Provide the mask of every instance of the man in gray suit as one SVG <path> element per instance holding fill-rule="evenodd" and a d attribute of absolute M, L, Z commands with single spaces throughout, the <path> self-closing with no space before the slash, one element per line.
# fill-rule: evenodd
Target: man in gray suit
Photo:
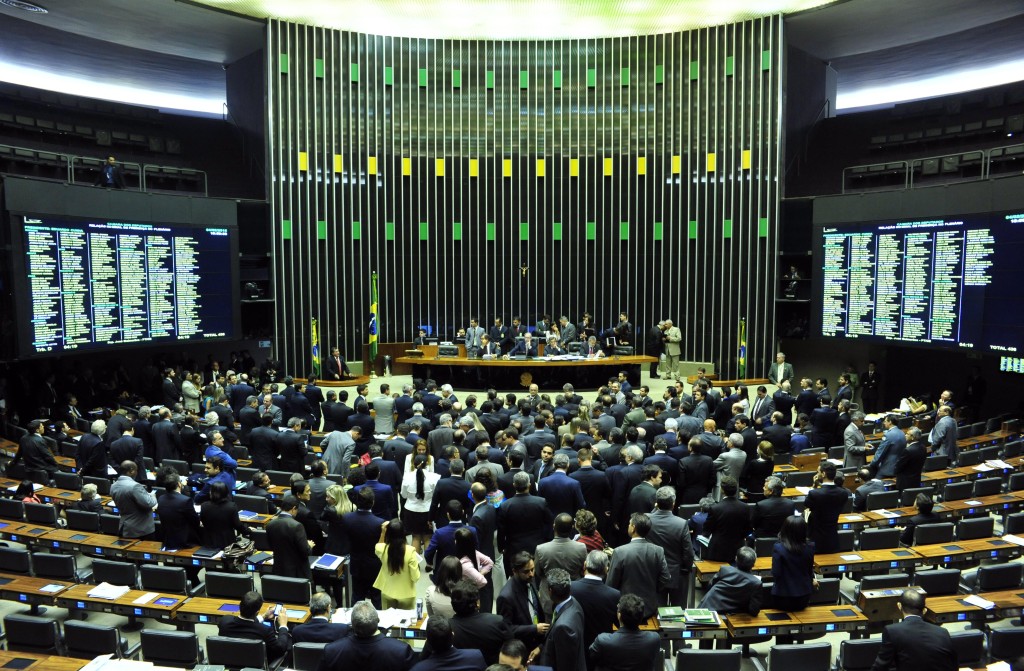
<path fill-rule="evenodd" d="M 665 357 L 666 357 L 662 372 L 662 379 L 678 379 L 678 372 L 679 360 L 681 352 L 681 342 L 682 338 L 680 329 L 674 325 L 671 319 L 665 319 L 664 337 L 665 341 L 664 345 Z"/>
<path fill-rule="evenodd" d="M 779 385 L 784 381 L 792 381 L 794 374 L 793 366 L 786 362 L 786 358 L 784 353 L 778 352 L 776 356 L 776 362 L 769 367 L 767 377 L 772 384 Z"/>
<path fill-rule="evenodd" d="M 723 565 L 711 582 L 709 588 L 700 604 L 700 608 L 714 610 L 720 613 L 747 613 L 755 617 L 760 611 L 762 600 L 762 587 L 761 578 L 751 573 L 757 558 L 755 550 L 744 546 L 737 551 L 735 558 L 735 566 Z"/>
<path fill-rule="evenodd" d="M 645 605 L 644 619 L 649 618 L 656 614 L 659 603 L 659 593 L 665 591 L 671 583 L 671 578 L 663 549 L 646 539 L 651 529 L 651 521 L 648 515 L 635 512 L 630 518 L 627 530 L 630 538 L 629 543 L 618 547 L 613 555 L 606 584 L 624 593 L 638 594 L 644 601 Z"/>
<path fill-rule="evenodd" d="M 539 596 L 544 613 L 550 618 L 554 604 L 549 599 L 547 577 L 554 569 L 563 569 L 568 572 L 571 580 L 581 579 L 587 555 L 586 545 L 571 539 L 574 532 L 574 521 L 572 516 L 566 513 L 561 513 L 556 516 L 553 524 L 554 534 L 553 540 L 537 546 L 534 559 Z"/>
<path fill-rule="evenodd" d="M 866 463 L 866 455 L 868 450 L 865 437 L 861 429 L 865 420 L 865 414 L 861 411 L 856 411 L 851 414 L 851 423 L 843 430 L 844 446 L 845 450 L 844 467 L 863 467 Z"/>
<path fill-rule="evenodd" d="M 716 498 L 720 498 L 719 493 L 721 480 L 726 477 L 731 477 L 739 481 L 747 456 L 743 449 L 743 436 L 738 433 L 733 433 L 728 436 L 727 450 L 718 455 L 713 462 L 715 470 L 719 473 L 719 485 L 716 489 Z"/>
<path fill-rule="evenodd" d="M 956 421 L 952 416 L 952 408 L 947 405 L 941 405 L 937 412 L 937 420 L 929 435 L 929 442 L 934 450 L 933 454 L 948 457 L 950 466 L 955 466 L 958 459 L 957 436 L 957 426 Z"/>
<path fill-rule="evenodd" d="M 478 352 L 482 347 L 481 337 L 485 334 L 485 330 L 480 326 L 476 317 L 470 317 L 470 326 L 466 330 L 465 343 L 467 354 L 471 356 Z"/>
<path fill-rule="evenodd" d="M 279 427 L 283 425 L 283 413 L 282 409 L 273 403 L 273 395 L 269 393 L 264 395 L 262 404 L 258 408 L 261 417 L 268 414 L 272 417 L 272 422 L 275 427 Z"/>
<path fill-rule="evenodd" d="M 391 435 L 394 431 L 395 427 L 395 400 L 390 393 L 390 386 L 387 384 L 380 384 L 380 395 L 376 397 L 372 400 L 372 407 L 375 413 L 375 433 Z"/>
<path fill-rule="evenodd" d="M 110 494 L 120 513 L 120 524 L 119 537 L 150 541 L 155 533 L 155 522 L 152 514 L 158 505 L 155 496 L 147 492 L 144 485 L 136 481 L 137 467 L 134 461 L 126 460 L 120 464 L 118 478 L 111 487 Z"/>
<path fill-rule="evenodd" d="M 577 341 L 577 330 L 574 324 L 569 320 L 567 316 L 564 315 L 559 318 L 560 330 L 560 337 L 559 342 L 563 348 L 567 348 L 569 343 Z"/>
<path fill-rule="evenodd" d="M 662 598 L 661 605 L 686 606 L 687 600 L 690 572 L 694 556 L 689 527 L 686 520 L 674 514 L 676 496 L 674 487 L 664 486 L 657 490 L 655 500 L 656 508 L 650 513 L 651 529 L 646 539 L 664 549 L 666 562 L 670 572 L 671 580 L 667 590 L 661 593 Z"/>

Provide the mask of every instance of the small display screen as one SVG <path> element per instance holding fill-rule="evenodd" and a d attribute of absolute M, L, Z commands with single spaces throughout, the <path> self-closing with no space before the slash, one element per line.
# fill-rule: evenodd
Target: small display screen
<path fill-rule="evenodd" d="M 218 609 L 218 611 L 227 612 L 239 612 L 239 605 L 235 604 L 222 604 Z"/>

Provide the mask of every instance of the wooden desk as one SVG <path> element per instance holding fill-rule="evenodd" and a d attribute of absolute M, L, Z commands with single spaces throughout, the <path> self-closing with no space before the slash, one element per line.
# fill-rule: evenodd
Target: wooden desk
<path fill-rule="evenodd" d="M 14 661 L 32 660 L 29 664 L 20 668 L 32 671 L 78 671 L 89 664 L 91 660 L 45 655 L 35 653 L 0 650 L 0 668 Z"/>
<path fill-rule="evenodd" d="M 82 584 L 73 586 L 56 597 L 57 606 L 74 610 L 88 610 L 111 613 L 131 617 L 172 618 L 188 597 L 178 594 L 160 594 L 149 602 L 144 604 L 133 603 L 136 600 L 150 592 L 142 590 L 131 590 L 121 597 L 113 600 L 92 597 L 88 596 L 88 592 L 95 589 L 95 585 Z M 173 600 L 173 603 L 161 604 L 155 602 L 161 599 Z"/>
<path fill-rule="evenodd" d="M 724 616 L 730 635 L 734 637 L 753 637 L 758 636 L 799 635 L 802 630 L 802 625 L 794 613 L 789 613 L 772 609 L 763 609 L 756 617 L 745 613 L 732 614 Z"/>
<path fill-rule="evenodd" d="M 812 606 L 793 614 L 801 625 L 803 634 L 813 634 L 825 632 L 848 631 L 856 631 L 866 627 L 869 620 L 860 610 L 852 606 Z"/>
<path fill-rule="evenodd" d="M 224 615 L 236 615 L 238 611 L 238 604 L 233 602 L 226 602 L 222 599 L 218 599 L 203 597 L 191 597 L 175 611 L 174 619 L 180 622 L 192 624 L 216 624 Z M 309 605 L 299 605 L 283 604 L 288 611 L 289 623 L 299 624 L 307 622 L 310 617 Z"/>
<path fill-rule="evenodd" d="M 959 594 L 955 595 L 932 597 L 928 599 L 924 616 L 926 620 L 938 624 L 961 621 L 989 622 L 1011 617 L 1019 617 L 1024 606 L 1024 590 L 1017 589 L 1004 591 L 979 593 L 978 596 L 994 603 L 994 607 L 987 610 L 963 601 L 968 595 Z"/>
<path fill-rule="evenodd" d="M 696 588 L 702 588 L 713 579 L 721 567 L 727 565 L 723 562 L 705 561 L 699 560 L 694 562 L 693 575 L 694 586 L 688 592 L 688 607 L 694 607 Z M 772 575 L 772 557 L 758 557 L 751 573 L 763 577 Z"/>
<path fill-rule="evenodd" d="M 424 346 L 424 357 L 399 356 L 394 362 L 400 366 L 411 366 L 413 377 L 430 377 L 440 384 L 451 383 L 461 389 L 472 388 L 524 388 L 533 383 L 550 390 L 560 389 L 565 382 L 572 382 L 578 389 L 594 389 L 607 382 L 610 372 L 626 371 L 631 384 L 639 387 L 641 366 L 657 362 L 656 358 L 642 355 L 622 356 L 610 356 L 598 359 L 564 360 L 551 360 L 540 357 L 526 360 L 482 359 L 472 359 L 464 357 L 435 358 L 427 353 Z M 472 374 L 466 375 L 466 369 L 474 369 Z"/>
<path fill-rule="evenodd" d="M 34 577 L 3 574 L 0 577 L 0 598 L 16 602 L 29 604 L 34 606 L 43 605 L 54 605 L 56 597 L 74 585 L 73 583 Z M 57 586 L 60 589 L 52 589 Z"/>
<path fill-rule="evenodd" d="M 924 558 L 912 548 L 899 548 L 897 549 L 874 550 L 816 555 L 814 559 L 815 570 L 823 575 L 840 574 L 849 571 L 864 572 L 912 567 L 924 562 Z"/>
<path fill-rule="evenodd" d="M 56 529 L 49 527 L 43 525 L 12 522 L 7 527 L 0 527 L 0 536 L 12 541 L 34 547 L 46 543 L 42 536 Z"/>

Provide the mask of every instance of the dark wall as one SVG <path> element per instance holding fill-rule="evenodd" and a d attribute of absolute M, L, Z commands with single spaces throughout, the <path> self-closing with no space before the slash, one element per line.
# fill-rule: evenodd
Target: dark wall
<path fill-rule="evenodd" d="M 806 156 L 810 135 L 815 130 L 817 122 L 830 116 L 829 101 L 827 86 L 827 64 L 816 57 L 790 45 L 787 49 L 785 93 L 785 171 L 787 175 L 792 171 L 799 172 L 805 168 Z"/>
<path fill-rule="evenodd" d="M 393 39 L 276 22 L 270 23 L 269 140 L 277 320 L 275 345 L 287 368 L 305 365 L 310 356 L 309 324 L 317 317 L 324 346 L 338 342 L 355 358 L 367 337 L 371 270 L 380 272 L 381 340 L 408 342 L 423 323 L 448 336 L 475 314 L 485 322 L 518 314 L 531 325 L 543 312 L 577 319 L 588 309 L 600 326 L 610 326 L 623 309 L 640 329 L 671 317 L 685 332 L 683 358 L 712 362 L 727 375 L 736 373 L 739 323 L 746 319 L 749 365 L 758 369 L 773 348 L 775 274 L 778 215 L 783 52 L 778 17 L 696 31 L 630 38 L 507 42 Z"/>
<path fill-rule="evenodd" d="M 266 63 L 264 51 L 260 49 L 228 65 L 226 75 L 226 93 L 228 109 L 228 120 L 235 125 L 241 137 L 243 170 L 248 179 L 252 182 L 254 189 L 266 183 Z"/>

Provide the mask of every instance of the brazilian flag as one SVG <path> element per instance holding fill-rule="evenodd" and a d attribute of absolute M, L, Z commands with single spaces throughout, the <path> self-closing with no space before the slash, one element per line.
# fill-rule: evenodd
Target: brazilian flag
<path fill-rule="evenodd" d="M 379 331 L 378 310 L 378 276 L 376 272 L 373 272 L 371 278 L 371 300 L 370 311 L 369 334 L 368 342 L 371 365 L 375 362 L 378 350 L 378 335 Z"/>
<path fill-rule="evenodd" d="M 312 375 L 318 378 L 321 374 L 320 346 L 318 331 L 318 323 L 316 318 L 312 318 L 311 324 L 312 362 Z"/>
<path fill-rule="evenodd" d="M 739 325 L 739 333 L 738 340 L 739 344 L 738 355 L 738 378 L 743 379 L 746 377 L 746 357 L 747 351 L 746 334 L 746 320 L 741 318 Z"/>

